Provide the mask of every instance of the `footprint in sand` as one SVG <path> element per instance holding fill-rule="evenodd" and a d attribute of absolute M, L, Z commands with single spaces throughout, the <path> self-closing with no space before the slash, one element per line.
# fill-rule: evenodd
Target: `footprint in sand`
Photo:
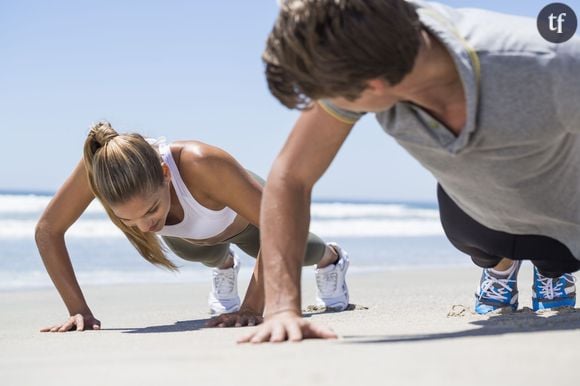
<path fill-rule="evenodd" d="M 303 309 L 304 314 L 305 313 L 323 313 L 340 312 L 340 310 L 329 307 L 329 308 L 322 306 L 310 305 Z M 368 307 L 360 305 L 354 304 L 349 304 L 345 310 L 344 311 L 364 310 L 368 310 Z"/>

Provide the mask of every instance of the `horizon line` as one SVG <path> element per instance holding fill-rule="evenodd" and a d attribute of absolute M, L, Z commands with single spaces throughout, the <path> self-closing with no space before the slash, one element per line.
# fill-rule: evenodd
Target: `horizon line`
<path fill-rule="evenodd" d="M 388 199 L 357 197 L 352 197 L 348 198 L 344 197 L 337 197 L 321 196 L 312 198 L 312 202 L 321 203 L 332 203 L 332 202 L 368 204 L 411 204 L 421 206 L 428 206 L 430 207 L 437 204 L 436 200 L 416 199 L 406 199 L 398 198 Z M 56 191 L 29 189 L 31 190 L 21 189 L 0 189 L 0 195 L 20 195 L 24 196 L 28 195 L 43 196 L 50 197 L 55 195 Z"/>

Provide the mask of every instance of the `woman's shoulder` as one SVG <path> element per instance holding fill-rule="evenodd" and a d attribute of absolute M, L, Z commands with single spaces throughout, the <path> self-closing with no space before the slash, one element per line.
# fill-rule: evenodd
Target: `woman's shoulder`
<path fill-rule="evenodd" d="M 181 141 L 173 142 L 170 147 L 172 155 L 182 178 L 188 187 L 194 187 L 202 191 L 208 190 L 212 190 L 223 180 L 237 163 L 233 157 L 221 148 L 198 141 Z"/>
<path fill-rule="evenodd" d="M 182 168 L 188 170 L 203 167 L 207 167 L 217 162 L 223 161 L 231 156 L 221 148 L 199 141 L 193 140 L 180 141 L 172 142 L 170 146 L 171 152 L 176 164 L 181 172 Z"/>

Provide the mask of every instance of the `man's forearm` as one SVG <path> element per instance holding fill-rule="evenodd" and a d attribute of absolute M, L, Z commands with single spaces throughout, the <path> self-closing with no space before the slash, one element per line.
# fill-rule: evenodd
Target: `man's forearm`
<path fill-rule="evenodd" d="M 264 192 L 261 217 L 262 253 L 264 268 L 265 297 L 266 303 L 264 316 L 268 316 L 281 311 L 291 310 L 301 313 L 301 294 L 300 281 L 310 218 L 309 206 L 310 202 L 309 192 L 293 186 L 282 179 L 272 175 Z"/>

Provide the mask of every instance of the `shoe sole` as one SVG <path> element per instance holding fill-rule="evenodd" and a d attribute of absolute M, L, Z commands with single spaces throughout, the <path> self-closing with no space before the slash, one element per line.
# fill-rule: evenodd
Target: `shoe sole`
<path fill-rule="evenodd" d="M 211 309 L 210 308 L 210 312 L 209 312 L 211 316 L 217 316 L 223 314 L 232 313 L 240 310 L 240 305 L 236 305 L 238 306 L 232 308 L 217 312 L 215 310 Z"/>
<path fill-rule="evenodd" d="M 519 304 L 517 303 L 513 305 L 507 305 L 497 306 L 485 304 L 475 305 L 474 309 L 477 314 L 484 315 L 489 313 L 495 311 L 503 309 L 510 309 L 515 312 L 518 308 Z"/>
<path fill-rule="evenodd" d="M 562 307 L 575 307 L 576 302 L 576 298 L 569 298 L 565 299 L 544 302 L 535 300 L 532 301 L 532 306 L 534 311 L 539 311 Z"/>

